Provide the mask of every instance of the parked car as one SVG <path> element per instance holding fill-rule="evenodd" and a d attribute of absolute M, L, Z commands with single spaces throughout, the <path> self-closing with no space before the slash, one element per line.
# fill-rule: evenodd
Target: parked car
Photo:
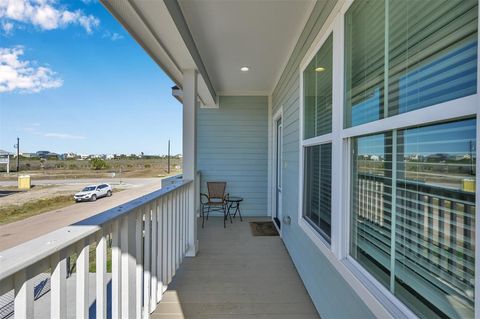
<path fill-rule="evenodd" d="M 74 195 L 74 199 L 76 202 L 85 201 L 95 201 L 99 198 L 104 197 L 108 197 L 112 196 L 112 187 L 108 184 L 101 184 L 97 185 L 92 185 L 85 187 L 82 191 L 77 193 Z"/>

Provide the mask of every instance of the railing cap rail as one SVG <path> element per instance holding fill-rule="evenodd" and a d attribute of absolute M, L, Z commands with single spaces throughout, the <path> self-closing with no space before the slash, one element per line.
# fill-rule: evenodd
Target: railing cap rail
<path fill-rule="evenodd" d="M 191 180 L 180 180 L 176 183 L 165 187 L 113 208 L 68 226 L 61 228 L 9 249 L 0 252 L 0 282 L 19 271 L 28 267 L 56 253 L 101 230 L 102 226 L 113 221 L 150 202 L 158 198 L 163 197 L 172 192 L 192 182 Z"/>

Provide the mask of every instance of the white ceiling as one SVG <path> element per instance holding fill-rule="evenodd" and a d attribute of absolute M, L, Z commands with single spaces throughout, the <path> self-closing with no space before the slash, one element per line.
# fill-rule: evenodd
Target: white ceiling
<path fill-rule="evenodd" d="M 271 92 L 285 65 L 311 12 L 314 4 L 313 0 L 197 0 L 179 0 L 180 6 L 198 50 L 217 94 L 263 94 Z M 245 72 L 239 71 L 242 66 L 249 66 L 251 71 Z"/>

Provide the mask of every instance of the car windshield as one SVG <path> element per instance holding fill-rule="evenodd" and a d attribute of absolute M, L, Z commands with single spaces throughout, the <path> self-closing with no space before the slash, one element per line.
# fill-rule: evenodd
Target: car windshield
<path fill-rule="evenodd" d="M 89 187 L 85 187 L 82 191 L 83 192 L 93 191 L 97 188 L 94 186 L 87 186 Z"/>

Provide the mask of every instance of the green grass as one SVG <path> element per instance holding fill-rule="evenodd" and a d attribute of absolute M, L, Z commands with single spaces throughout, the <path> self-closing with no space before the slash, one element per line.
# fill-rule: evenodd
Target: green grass
<path fill-rule="evenodd" d="M 71 205 L 75 203 L 71 195 L 65 195 L 63 196 L 58 196 L 50 198 L 31 201 L 21 205 L 11 205 L 4 207 L 0 207 L 0 224 L 5 224 L 17 221 L 53 210 L 63 208 Z"/>

